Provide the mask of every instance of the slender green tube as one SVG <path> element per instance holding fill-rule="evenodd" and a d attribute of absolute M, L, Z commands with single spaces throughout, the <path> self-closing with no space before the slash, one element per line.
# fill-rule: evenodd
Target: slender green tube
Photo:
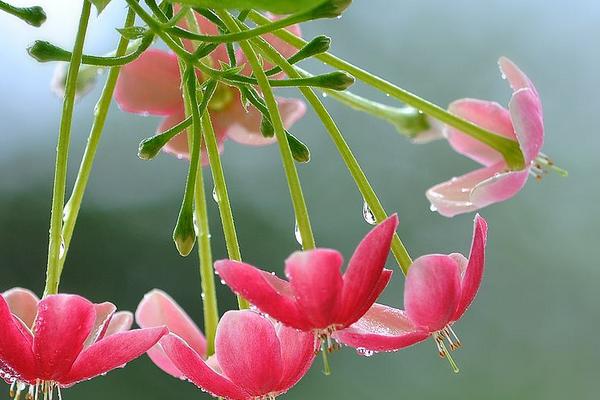
<path fill-rule="evenodd" d="M 58 139 L 52 202 L 46 284 L 44 294 L 48 295 L 58 293 L 60 277 L 60 253 L 63 246 L 62 233 L 62 222 L 66 187 L 68 156 L 72 121 L 78 74 L 81 63 L 83 48 L 91 10 L 91 1 L 84 0 L 72 56 L 67 76 L 64 100 Z"/>

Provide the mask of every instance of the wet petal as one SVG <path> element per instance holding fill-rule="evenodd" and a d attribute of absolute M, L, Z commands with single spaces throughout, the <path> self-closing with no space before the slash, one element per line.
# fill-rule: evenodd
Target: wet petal
<path fill-rule="evenodd" d="M 260 130 L 261 121 L 262 117 L 260 112 L 253 106 L 248 107 L 248 112 L 243 108 L 239 102 L 235 102 L 227 112 L 213 114 L 213 119 L 218 120 L 218 125 L 223 126 L 227 136 L 237 142 L 246 145 L 259 146 L 266 145 L 276 142 L 276 137 L 267 138 L 263 136 Z M 290 129 L 306 112 L 306 104 L 300 100 L 291 98 L 278 98 L 277 101 L 283 122 L 286 129 Z"/>
<path fill-rule="evenodd" d="M 310 330 L 311 326 L 299 310 L 288 283 L 267 272 L 256 268 L 248 264 L 229 260 L 215 261 L 215 269 L 221 278 L 233 291 L 246 299 L 263 312 L 291 327 L 302 330 Z"/>
<path fill-rule="evenodd" d="M 461 295 L 460 268 L 454 259 L 446 255 L 426 255 L 415 260 L 409 269 L 405 283 L 404 300 L 406 314 L 415 325 L 431 332 L 438 331 L 448 324 L 457 307 Z"/>
<path fill-rule="evenodd" d="M 34 357 L 32 350 L 32 339 L 30 334 L 24 328 L 20 327 L 21 323 L 14 318 L 9 306 L 2 295 L 0 295 L 0 334 L 0 372 L 3 377 L 9 376 L 29 381 L 36 378 L 36 369 Z"/>
<path fill-rule="evenodd" d="M 38 368 L 38 377 L 43 380 L 58 380 L 71 369 L 73 363 L 83 349 L 85 342 L 93 328 L 96 317 L 94 304 L 79 296 L 59 294 L 61 295 L 50 295 L 39 302 L 38 313 L 34 325 L 34 337 L 33 348 Z"/>
<path fill-rule="evenodd" d="M 167 116 L 183 108 L 182 93 L 180 87 L 180 74 L 177 57 L 173 54 L 157 49 L 148 49 L 138 59 L 122 67 L 115 91 L 115 99 L 121 109 L 127 112 Z"/>
<path fill-rule="evenodd" d="M 193 321 L 183 309 L 166 293 L 157 289 L 155 289 L 144 296 L 137 309 L 136 314 L 136 322 L 143 328 L 162 326 L 166 326 L 170 331 L 178 336 L 188 343 L 195 351 L 203 357 L 206 355 L 206 339 L 202 333 Z M 157 345 L 148 352 L 149 356 L 155 364 L 166 372 L 174 376 L 179 377 L 182 375 L 164 353 L 161 347 Z"/>
<path fill-rule="evenodd" d="M 2 294 L 12 313 L 20 319 L 25 325 L 31 329 L 37 313 L 37 307 L 39 299 L 32 291 L 21 288 L 14 288 L 7 291 Z"/>
<path fill-rule="evenodd" d="M 216 354 L 220 368 L 225 376 L 253 396 L 261 396 L 269 393 L 276 389 L 281 379 L 282 369 L 282 363 L 281 346 L 273 323 L 266 318 L 252 311 L 229 311 L 223 315 L 218 325 L 215 344 Z"/>
<path fill-rule="evenodd" d="M 182 372 L 185 377 L 197 386 L 213 395 L 235 400 L 247 400 L 250 396 L 242 389 L 223 376 L 211 369 L 201 357 L 182 340 L 175 335 L 170 334 L 161 339 L 160 343 L 165 352 L 176 367 Z"/>
<path fill-rule="evenodd" d="M 68 385 L 85 380 L 88 380 L 117 368 L 125 367 L 125 364 L 139 357 L 158 342 L 164 335 L 168 334 L 168 329 L 164 327 L 140 329 L 117 333 L 108 336 L 92 345 L 80 354 L 67 376 L 58 380 L 61 384 Z"/>
<path fill-rule="evenodd" d="M 334 323 L 337 315 L 342 293 L 343 282 L 341 274 L 343 259 L 340 253 L 334 250 L 326 249 L 316 249 L 307 251 L 299 251 L 292 254 L 285 262 L 285 272 L 289 280 L 295 296 L 297 304 L 314 328 L 325 328 Z"/>
<path fill-rule="evenodd" d="M 485 249 L 487 237 L 487 222 L 481 216 L 476 215 L 474 223 L 474 230 L 469 259 L 461 284 L 461 296 L 456 310 L 451 320 L 458 320 L 470 305 L 474 299 L 481 284 L 483 276 L 485 261 Z"/>
<path fill-rule="evenodd" d="M 343 324 L 344 326 L 348 326 L 355 322 L 359 319 L 369 310 L 379 297 L 390 281 L 394 271 L 388 269 L 384 269 L 376 283 L 374 288 L 367 298 L 362 304 L 360 308 L 355 309 L 352 313 L 350 318 L 346 320 Z"/>
<path fill-rule="evenodd" d="M 116 306 L 108 302 L 98 304 L 94 304 L 96 318 L 91 332 L 88 338 L 84 347 L 87 347 L 103 337 L 106 331 L 109 322 L 112 316 L 116 310 Z"/>
<path fill-rule="evenodd" d="M 404 311 L 383 305 L 375 303 L 362 318 L 345 330 L 339 331 L 334 334 L 334 338 L 340 341 L 344 344 L 359 349 L 363 349 L 371 351 L 395 351 L 407 347 L 424 340 L 430 335 L 428 332 L 421 330 L 414 325 L 406 315 Z"/>
<path fill-rule="evenodd" d="M 343 290 L 342 307 L 339 317 L 348 325 L 355 322 L 366 312 L 375 300 L 370 296 L 380 280 L 385 263 L 388 257 L 393 236 L 398 225 L 398 216 L 394 214 L 374 228 L 362 239 L 350 260 L 343 277 L 344 286 Z"/>
<path fill-rule="evenodd" d="M 104 337 L 109 336 L 113 334 L 130 330 L 132 326 L 134 318 L 132 313 L 127 311 L 122 311 L 114 314 L 113 315 L 108 325 Z"/>
<path fill-rule="evenodd" d="M 532 90 L 535 95 L 539 97 L 539 95 L 535 87 L 529 78 L 520 70 L 518 66 L 509 59 L 505 57 L 501 57 L 498 62 L 501 72 L 508 81 L 511 87 L 515 91 L 517 91 L 524 88 L 528 88 Z"/>
<path fill-rule="evenodd" d="M 541 100 L 531 89 L 521 89 L 514 93 L 509 104 L 510 113 L 514 124 L 517 137 L 527 165 L 537 157 L 543 145 L 544 139 L 544 131 Z"/>
<path fill-rule="evenodd" d="M 281 348 L 282 366 L 282 370 L 281 379 L 276 390 L 278 393 L 284 393 L 297 383 L 308 371 L 315 357 L 315 338 L 313 333 L 302 332 L 278 323 L 276 329 L 279 339 Z"/>
<path fill-rule="evenodd" d="M 529 174 L 528 170 L 523 171 L 505 172 L 496 174 L 484 180 L 475 186 L 471 193 L 471 201 L 480 208 L 484 207 L 488 205 L 506 200 L 516 195 L 524 186 L 527 181 Z"/>
<path fill-rule="evenodd" d="M 505 137 L 515 140 L 515 135 L 509 112 L 503 107 L 495 102 L 473 99 L 463 99 L 452 102 L 448 109 L 451 113 L 455 114 L 484 128 Z M 490 147 L 450 126 L 446 126 L 444 131 L 449 143 L 457 152 L 470 158 L 486 166 L 490 166 L 504 160 L 501 154 Z"/>

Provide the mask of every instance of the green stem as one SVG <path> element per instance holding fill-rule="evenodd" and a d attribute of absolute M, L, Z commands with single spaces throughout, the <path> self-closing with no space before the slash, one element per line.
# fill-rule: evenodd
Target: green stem
<path fill-rule="evenodd" d="M 68 155 L 71 129 L 78 75 L 88 23 L 91 11 L 91 2 L 84 0 L 78 29 L 66 81 L 65 93 L 58 139 L 54 181 L 49 241 L 49 246 L 45 295 L 58 293 L 58 289 L 60 277 L 60 257 L 62 242 L 62 221 L 66 186 Z"/>
<path fill-rule="evenodd" d="M 241 41 L 240 45 L 246 56 L 260 87 L 272 121 L 280 151 L 297 222 L 302 241 L 303 249 L 307 250 L 315 247 L 315 242 L 305 201 L 296 167 L 288 141 L 282 119 L 271 87 L 269 81 L 251 44 L 247 41 Z M 231 32 L 238 32 L 241 30 L 238 26 L 235 19 L 225 11 L 219 11 L 218 14 L 225 23 Z"/>
<path fill-rule="evenodd" d="M 10 14 L 17 17 L 21 19 L 30 25 L 37 27 L 41 26 L 46 20 L 46 15 L 42 7 L 37 6 L 29 7 L 16 7 L 4 2 L 0 0 L 0 10 Z"/>
<path fill-rule="evenodd" d="M 384 221 L 387 215 L 382 205 L 355 157 L 335 122 L 314 91 L 309 88 L 299 88 L 307 100 L 312 106 L 325 127 L 353 178 L 364 199 L 378 222 Z M 293 66 L 271 46 L 263 39 L 255 39 L 254 41 L 266 57 L 281 68 L 289 77 L 299 76 L 299 74 Z M 392 243 L 392 252 L 405 275 L 413 262 L 405 247 L 397 234 L 395 234 Z"/>
<path fill-rule="evenodd" d="M 339 58 L 329 53 L 322 53 L 315 57 L 333 67 L 347 72 L 371 86 L 394 97 L 399 100 L 418 109 L 431 116 L 455 128 L 479 141 L 488 145 L 501 153 L 511 169 L 518 170 L 524 168 L 524 160 L 523 155 L 517 142 L 503 137 L 450 113 L 444 109 L 422 98 Z M 295 47 L 300 48 L 308 43 L 287 30 L 279 30 L 272 33 Z M 249 16 L 251 20 L 260 25 L 268 24 L 270 20 L 253 10 Z"/>
<path fill-rule="evenodd" d="M 58 275 L 59 279 L 65 262 L 81 205 L 94 162 L 95 157 L 105 124 L 108 112 L 110 108 L 112 98 L 120 71 L 120 67 L 113 67 L 110 70 L 103 90 L 95 110 L 94 119 L 87 143 L 72 193 L 69 200 L 65 206 L 62 233 L 64 244 L 64 251 L 60 259 L 60 267 Z M 123 55 L 127 50 L 129 40 L 121 36 L 116 52 L 117 57 Z M 135 20 L 135 13 L 130 9 L 127 14 L 124 27 L 128 27 L 132 26 Z"/>

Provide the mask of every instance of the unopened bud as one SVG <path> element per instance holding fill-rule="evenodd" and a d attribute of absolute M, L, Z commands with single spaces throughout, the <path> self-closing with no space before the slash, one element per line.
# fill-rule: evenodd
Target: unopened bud
<path fill-rule="evenodd" d="M 310 160 L 310 151 L 306 145 L 290 133 L 286 131 L 287 138 L 293 158 L 298 162 L 303 163 L 308 163 Z"/>
<path fill-rule="evenodd" d="M 46 21 L 47 17 L 42 7 L 38 6 L 26 7 L 21 8 L 13 6 L 9 4 L 2 2 L 1 6 L 2 6 L 1 10 L 13 15 L 22 20 L 28 24 L 37 27 L 39 27 Z"/>
<path fill-rule="evenodd" d="M 179 254 L 185 257 L 190 254 L 194 246 L 196 240 L 196 236 L 192 214 L 191 210 L 186 210 L 182 209 L 173 233 L 173 239 Z"/>
<path fill-rule="evenodd" d="M 334 72 L 318 76 L 319 86 L 324 88 L 333 89 L 331 90 L 341 91 L 345 90 L 349 87 L 354 84 L 355 78 L 349 74 L 345 72 L 341 71 L 336 71 Z"/>
<path fill-rule="evenodd" d="M 313 9 L 311 14 L 313 19 L 324 18 L 337 18 L 349 7 L 353 0 L 328 0 Z"/>

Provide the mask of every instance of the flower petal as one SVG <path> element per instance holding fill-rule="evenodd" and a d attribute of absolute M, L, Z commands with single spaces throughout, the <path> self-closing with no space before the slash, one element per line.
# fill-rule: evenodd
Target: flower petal
<path fill-rule="evenodd" d="M 99 340 L 103 337 L 105 333 L 112 316 L 116 310 L 116 306 L 109 302 L 98 304 L 94 304 L 95 312 L 95 321 L 92 329 L 90 334 L 87 339 L 84 347 L 88 347 L 98 340 Z"/>
<path fill-rule="evenodd" d="M 14 317 L 7 303 L 2 295 L 0 295 L 0 335 L 0 375 L 8 381 L 14 378 L 30 382 L 36 378 L 36 369 L 34 357 L 32 350 L 32 337 L 20 326 L 21 322 L 17 321 Z"/>
<path fill-rule="evenodd" d="M 230 260 L 215 261 L 215 270 L 223 280 L 233 291 L 246 299 L 260 310 L 288 326 L 302 330 L 310 330 L 311 326 L 299 310 L 288 282 L 282 280 L 271 274 L 244 263 Z"/>
<path fill-rule="evenodd" d="M 204 358 L 206 355 L 206 339 L 202 333 L 193 321 L 177 303 L 166 293 L 157 289 L 155 289 L 145 295 L 138 307 L 136 313 L 136 320 L 139 326 L 143 328 L 162 326 L 166 326 L 173 333 L 177 335 L 185 341 L 199 354 Z M 161 347 L 157 345 L 148 351 L 148 355 L 157 366 L 173 376 L 181 377 L 182 375 L 164 353 Z"/>
<path fill-rule="evenodd" d="M 282 367 L 281 345 L 272 322 L 266 318 L 252 311 L 229 311 L 224 314 L 219 323 L 216 334 L 215 351 L 219 365 L 224 375 L 251 395 L 257 397 L 265 395 L 276 389 L 281 379 Z"/>
<path fill-rule="evenodd" d="M 352 312 L 351 317 L 345 321 L 342 325 L 345 326 L 349 326 L 356 322 L 369 310 L 379 297 L 390 281 L 394 271 L 388 269 L 384 269 L 375 285 L 374 289 L 369 295 L 368 299 L 364 301 L 360 308 L 358 308 Z"/>
<path fill-rule="evenodd" d="M 523 188 L 527 181 L 529 174 L 528 170 L 520 171 L 497 173 L 484 180 L 475 186 L 471 192 L 471 201 L 478 206 L 476 208 L 481 208 L 491 204 L 506 200 L 514 196 Z"/>
<path fill-rule="evenodd" d="M 366 312 L 376 299 L 370 296 L 380 281 L 384 266 L 389 254 L 392 239 L 398 225 L 398 216 L 394 214 L 382 222 L 368 233 L 359 244 L 349 262 L 343 277 L 343 284 L 342 307 L 338 318 L 347 326 L 355 322 Z"/>
<path fill-rule="evenodd" d="M 37 312 L 37 307 L 39 299 L 32 291 L 17 287 L 4 292 L 2 295 L 9 307 L 11 312 L 21 320 L 30 329 L 32 328 Z"/>
<path fill-rule="evenodd" d="M 451 320 L 455 321 L 461 318 L 474 299 L 481 284 L 483 276 L 485 261 L 485 249 L 487 238 L 487 222 L 481 216 L 476 215 L 474 223 L 474 230 L 469 259 L 461 284 L 461 296 L 456 310 Z"/>
<path fill-rule="evenodd" d="M 535 87 L 529 78 L 520 70 L 518 66 L 509 59 L 505 57 L 501 57 L 498 62 L 502 75 L 507 79 L 513 91 L 517 91 L 524 88 L 528 88 L 532 90 L 535 95 L 539 97 L 539 95 Z"/>
<path fill-rule="evenodd" d="M 542 109 L 542 105 L 538 96 L 531 89 L 520 89 L 514 93 L 509 104 L 509 108 L 515 129 L 517 137 L 527 165 L 537 157 L 543 145 L 544 139 L 544 131 Z"/>
<path fill-rule="evenodd" d="M 113 314 L 107 327 L 104 337 L 112 335 L 116 333 L 127 331 L 131 329 L 133 322 L 134 318 L 132 313 L 127 311 L 121 311 Z"/>
<path fill-rule="evenodd" d="M 231 106 L 227 112 L 213 114 L 213 119 L 220 119 L 219 124 L 227 126 L 224 128 L 227 136 L 237 142 L 245 145 L 258 146 L 266 145 L 276 142 L 276 137 L 267 138 L 263 136 L 260 130 L 262 115 L 255 107 L 251 106 L 246 111 L 237 100 Z M 306 113 L 306 106 L 304 102 L 300 100 L 291 98 L 278 98 L 277 101 L 283 122 L 286 129 L 290 128 Z"/>
<path fill-rule="evenodd" d="M 329 249 L 316 249 L 314 250 L 294 252 L 285 262 L 285 273 L 289 280 L 299 307 L 306 317 L 311 323 L 313 328 L 325 328 L 335 323 L 342 294 L 343 282 L 341 274 L 341 268 L 343 261 L 342 255 L 337 251 Z"/>
<path fill-rule="evenodd" d="M 340 341 L 344 344 L 359 349 L 363 349 L 371 351 L 395 351 L 412 345 L 426 339 L 431 334 L 416 327 L 406 315 L 404 311 L 383 305 L 375 303 L 363 317 L 347 329 L 339 331 L 334 334 L 334 338 Z"/>
<path fill-rule="evenodd" d="M 246 400 L 251 397 L 242 389 L 220 374 L 211 369 L 201 357 L 182 340 L 175 335 L 170 334 L 161 339 L 160 343 L 165 352 L 176 367 L 182 372 L 185 377 L 197 386 L 216 397 L 218 396 L 233 400 Z"/>
<path fill-rule="evenodd" d="M 417 326 L 426 329 L 430 332 L 434 332 L 443 328 L 450 322 L 459 302 L 461 293 L 460 270 L 455 260 L 451 256 L 434 254 L 420 257 L 414 261 L 409 270 L 406 278 L 404 296 L 404 303 L 407 317 Z"/>
<path fill-rule="evenodd" d="M 38 313 L 34 325 L 34 335 L 33 348 L 38 368 L 38 378 L 45 380 L 59 380 L 67 373 L 82 350 L 85 342 L 93 328 L 96 317 L 94 304 L 79 296 L 61 294 L 48 296 L 39 302 Z"/>
<path fill-rule="evenodd" d="M 279 394 L 284 393 L 297 383 L 308 371 L 315 357 L 315 338 L 313 333 L 299 331 L 293 328 L 287 327 L 279 323 L 276 327 L 277 335 L 280 341 L 282 362 L 282 370 L 281 379 L 276 390 Z"/>
<path fill-rule="evenodd" d="M 450 104 L 448 111 L 476 124 L 488 130 L 510 139 L 515 140 L 515 135 L 509 112 L 503 107 L 495 102 L 473 99 L 461 99 Z M 490 166 L 504 160 L 501 153 L 473 138 L 450 126 L 446 126 L 444 132 L 450 145 L 460 154 L 464 155 L 485 166 Z"/>
<path fill-rule="evenodd" d="M 121 109 L 126 112 L 167 116 L 183 108 L 182 93 L 180 87 L 180 72 L 176 56 L 163 50 L 149 49 L 142 54 L 138 59 L 122 67 L 115 91 L 115 99 Z"/>
<path fill-rule="evenodd" d="M 505 164 L 501 162 L 490 167 L 486 167 L 475 170 L 459 177 L 455 177 L 447 181 L 434 186 L 427 191 L 426 195 L 432 206 L 432 209 L 437 211 L 444 216 L 449 217 L 473 211 L 484 206 L 500 200 L 496 200 L 487 202 L 483 201 L 477 201 L 473 199 L 473 191 L 478 185 L 491 179 L 505 171 Z M 517 189 L 512 195 L 513 195 L 519 190 Z"/>
<path fill-rule="evenodd" d="M 82 352 L 76 360 L 67 376 L 58 380 L 62 385 L 70 385 L 81 381 L 88 380 L 117 368 L 124 367 L 129 362 L 145 353 L 148 349 L 155 345 L 164 335 L 168 334 L 168 329 L 165 327 L 157 327 L 153 328 L 139 329 L 129 331 L 116 333 L 105 338 L 97 342 Z"/>

